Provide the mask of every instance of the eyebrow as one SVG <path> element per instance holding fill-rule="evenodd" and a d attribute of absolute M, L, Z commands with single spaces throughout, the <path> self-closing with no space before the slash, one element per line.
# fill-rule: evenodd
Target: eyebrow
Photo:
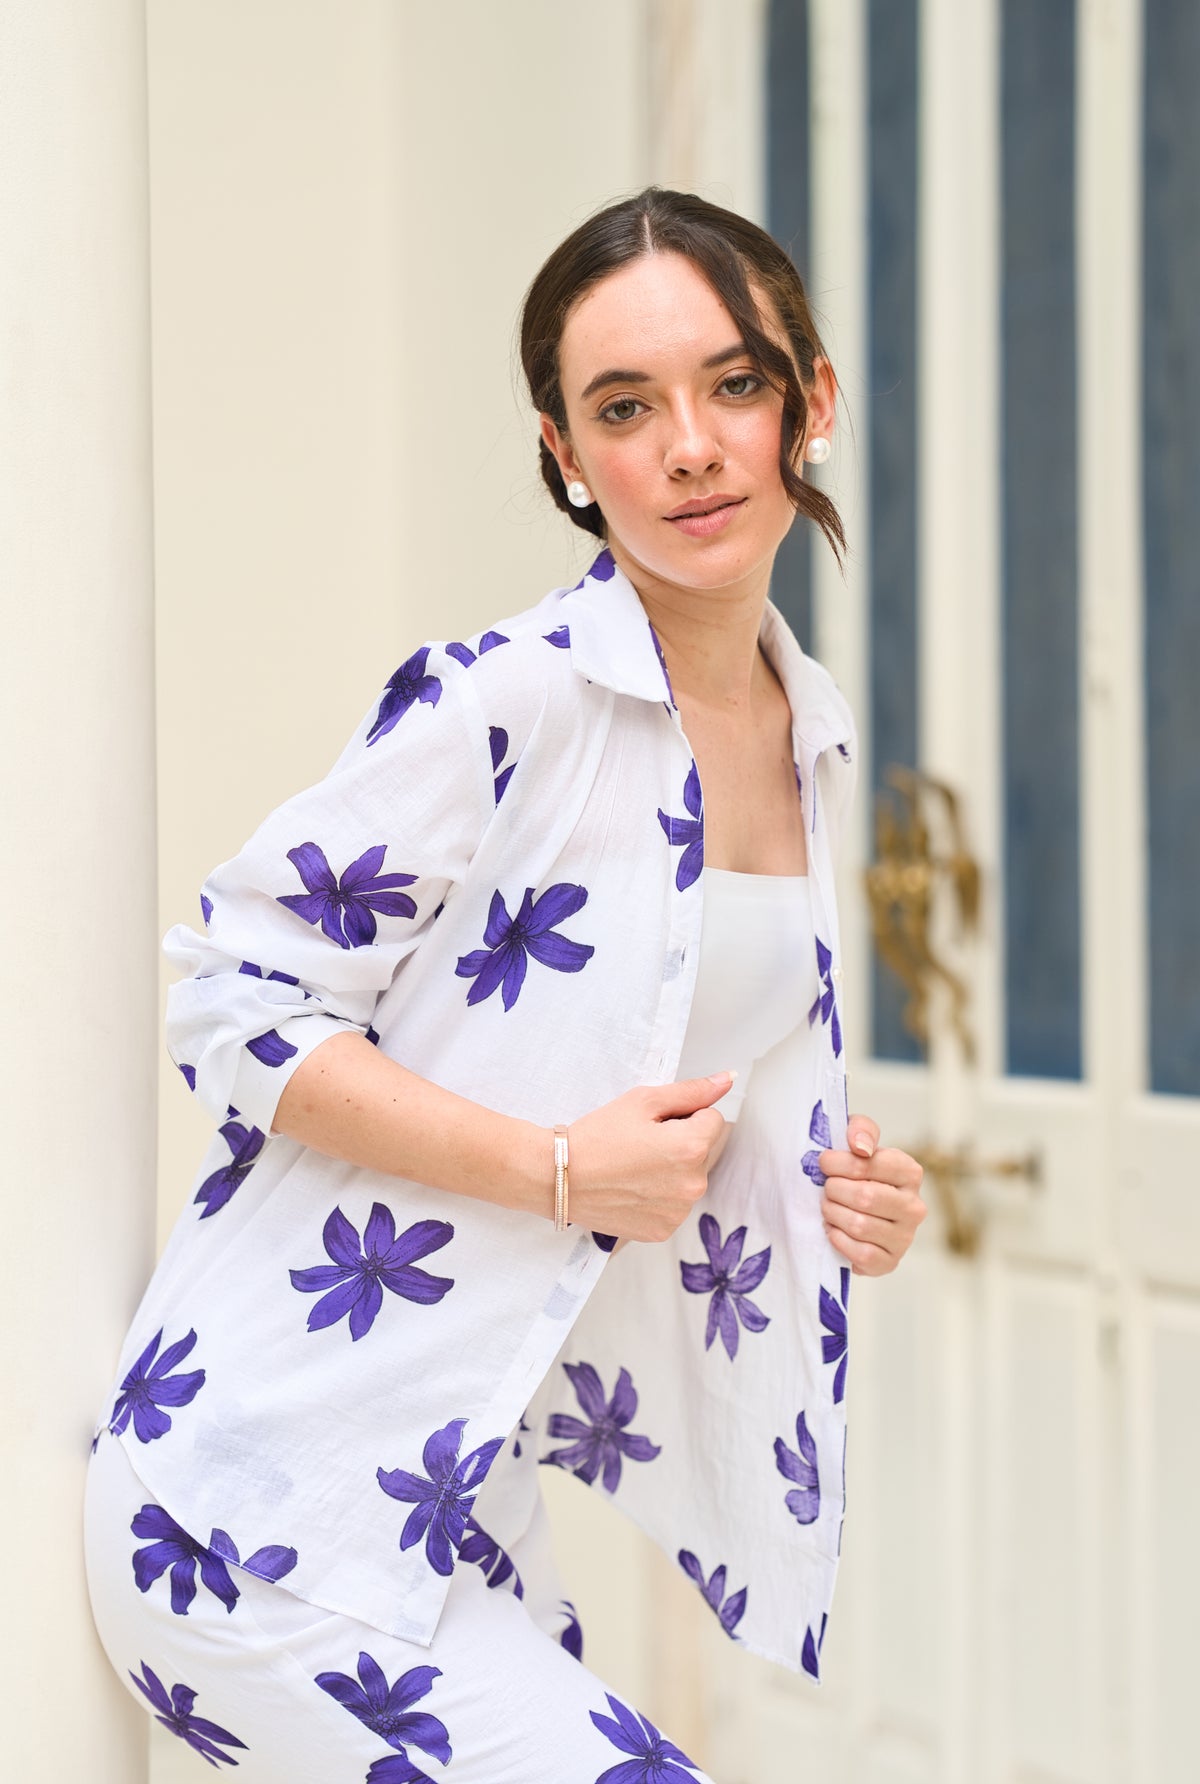
<path fill-rule="evenodd" d="M 581 394 L 580 401 L 585 401 L 601 389 L 611 384 L 632 384 L 649 382 L 651 375 L 645 372 L 623 369 L 610 369 L 599 374 L 590 381 Z M 702 362 L 702 369 L 714 369 L 746 354 L 747 350 L 745 343 L 740 341 L 712 355 Z"/>

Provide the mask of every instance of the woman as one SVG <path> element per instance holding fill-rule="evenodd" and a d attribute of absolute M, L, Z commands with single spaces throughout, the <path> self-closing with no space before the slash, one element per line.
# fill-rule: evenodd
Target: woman
<path fill-rule="evenodd" d="M 732 1640 L 816 1676 L 841 1535 L 848 1281 L 895 1268 L 923 1215 L 919 1166 L 846 1110 L 832 855 L 855 771 L 854 723 L 830 676 L 801 650 L 766 594 L 773 557 L 798 508 L 840 548 L 837 512 L 797 468 L 826 454 L 836 393 L 795 269 L 759 228 L 698 198 L 651 189 L 588 220 L 552 254 L 527 296 L 521 336 L 547 486 L 559 507 L 603 545 L 582 580 L 469 640 L 425 643 L 395 672 L 325 782 L 285 803 L 204 885 L 202 931 L 176 926 L 164 946 L 187 975 L 170 993 L 167 1038 L 177 1065 L 220 1127 L 128 1337 L 90 1466 L 86 1542 L 95 1618 L 112 1663 L 162 1720 L 207 1759 L 252 1780 L 608 1784 L 701 1778 L 698 1768 L 581 1665 L 581 1633 L 551 1558 L 536 1465 L 563 1465 L 624 1506 L 688 1571 Z"/>

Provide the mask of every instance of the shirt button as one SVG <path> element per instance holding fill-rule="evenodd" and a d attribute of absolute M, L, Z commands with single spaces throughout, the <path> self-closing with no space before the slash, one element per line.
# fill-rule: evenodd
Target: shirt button
<path fill-rule="evenodd" d="M 841 985 L 843 976 L 843 969 L 839 966 L 833 966 L 831 976 L 835 984 Z"/>

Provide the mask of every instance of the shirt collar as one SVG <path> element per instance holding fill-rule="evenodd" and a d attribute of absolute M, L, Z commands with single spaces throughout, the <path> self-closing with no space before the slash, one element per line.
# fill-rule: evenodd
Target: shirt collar
<path fill-rule="evenodd" d="M 659 643 L 638 593 L 605 547 L 579 582 L 563 596 L 558 609 L 568 628 L 570 658 L 575 669 L 589 680 L 635 697 L 675 704 Z M 848 710 L 824 668 L 804 652 L 779 608 L 767 599 L 760 628 L 760 641 L 786 692 L 792 712 L 794 744 L 814 754 L 830 746 L 850 742 L 852 733 Z"/>

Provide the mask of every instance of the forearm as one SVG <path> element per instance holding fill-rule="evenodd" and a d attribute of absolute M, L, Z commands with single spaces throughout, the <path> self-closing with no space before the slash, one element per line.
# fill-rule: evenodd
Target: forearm
<path fill-rule="evenodd" d="M 494 1111 L 433 1083 L 384 1055 L 362 1035 L 345 1031 L 322 1042 L 294 1071 L 279 1101 L 272 1130 L 353 1165 L 392 1174 L 508 1208 L 554 1218 L 554 1170 L 552 1134 L 547 1128 Z"/>

